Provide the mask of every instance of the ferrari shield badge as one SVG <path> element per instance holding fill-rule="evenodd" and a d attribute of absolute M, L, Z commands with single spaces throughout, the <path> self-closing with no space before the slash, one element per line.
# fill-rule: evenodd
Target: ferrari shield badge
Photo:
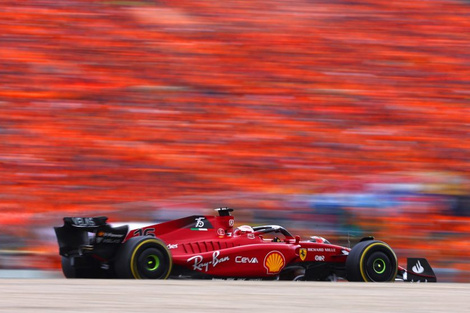
<path fill-rule="evenodd" d="M 306 259 L 307 255 L 307 249 L 305 248 L 300 248 L 299 252 L 299 256 L 302 261 L 304 261 Z"/>

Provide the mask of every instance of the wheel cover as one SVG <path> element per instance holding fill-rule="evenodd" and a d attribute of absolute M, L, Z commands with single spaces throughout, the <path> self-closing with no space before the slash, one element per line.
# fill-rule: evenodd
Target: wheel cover
<path fill-rule="evenodd" d="M 386 263 L 382 258 L 378 258 L 373 261 L 373 268 L 374 272 L 378 274 L 382 274 L 385 272 L 386 268 Z"/>
<path fill-rule="evenodd" d="M 158 269 L 160 265 L 160 260 L 158 256 L 152 254 L 152 255 L 147 256 L 146 263 L 146 269 L 149 271 L 154 271 Z"/>
<path fill-rule="evenodd" d="M 150 238 L 138 243 L 133 249 L 130 259 L 130 268 L 133 278 L 138 279 L 166 279 L 170 275 L 172 267 L 172 258 L 166 246 L 159 241 L 153 238 Z M 153 250 L 155 251 L 148 251 Z"/>
<path fill-rule="evenodd" d="M 361 274 L 363 281 L 382 282 L 394 280 L 397 274 L 398 269 L 396 256 L 392 249 L 385 244 L 380 242 L 373 243 L 364 249 L 359 264 Z"/>

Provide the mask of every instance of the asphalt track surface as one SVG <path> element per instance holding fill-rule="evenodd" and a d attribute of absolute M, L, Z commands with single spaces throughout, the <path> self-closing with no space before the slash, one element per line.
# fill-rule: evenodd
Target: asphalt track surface
<path fill-rule="evenodd" d="M 264 312 L 268 313 L 275 312 L 289 313 L 302 312 L 470 312 L 470 284 L 442 284 L 394 283 L 381 284 L 338 282 L 300 282 L 258 281 L 202 281 L 170 280 L 166 281 L 106 280 L 27 279 L 0 279 L 0 312 L 160 312 Z"/>

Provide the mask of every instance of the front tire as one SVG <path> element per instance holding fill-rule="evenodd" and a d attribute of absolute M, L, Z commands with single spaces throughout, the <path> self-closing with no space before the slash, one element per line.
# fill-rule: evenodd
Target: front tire
<path fill-rule="evenodd" d="M 397 257 L 392 249 L 385 242 L 374 240 L 359 242 L 350 252 L 346 261 L 346 265 L 347 279 L 350 281 L 373 282 L 389 282 L 394 281 L 397 275 L 398 267 Z"/>
<path fill-rule="evenodd" d="M 138 237 L 133 237 L 126 241 L 118 250 L 115 261 L 115 272 L 119 278 L 150 279 L 166 279 L 170 274 L 172 267 L 172 259 L 171 254 L 164 243 L 160 240 L 153 237 L 140 236 Z"/>

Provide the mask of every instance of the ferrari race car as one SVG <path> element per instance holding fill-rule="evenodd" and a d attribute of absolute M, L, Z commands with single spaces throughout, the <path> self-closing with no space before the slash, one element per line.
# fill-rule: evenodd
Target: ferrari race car
<path fill-rule="evenodd" d="M 218 208 L 218 216 L 206 216 L 196 215 L 130 230 L 128 225 L 115 227 L 107 223 L 107 217 L 65 217 L 63 226 L 54 228 L 58 241 L 64 275 L 68 278 L 119 278 L 152 279 L 183 278 L 220 279 L 301 280 L 310 281 L 334 281 L 338 279 L 345 279 L 349 281 L 382 282 L 396 281 L 436 282 L 436 276 L 425 258 L 408 258 L 406 268 L 399 266 L 395 252 L 385 243 L 369 237 L 364 238 L 352 248 L 332 244 L 322 237 L 313 236 L 308 240 L 301 240 L 300 236 L 295 236 L 280 225 L 246 226 L 234 227 L 234 219 L 229 208 Z"/>

